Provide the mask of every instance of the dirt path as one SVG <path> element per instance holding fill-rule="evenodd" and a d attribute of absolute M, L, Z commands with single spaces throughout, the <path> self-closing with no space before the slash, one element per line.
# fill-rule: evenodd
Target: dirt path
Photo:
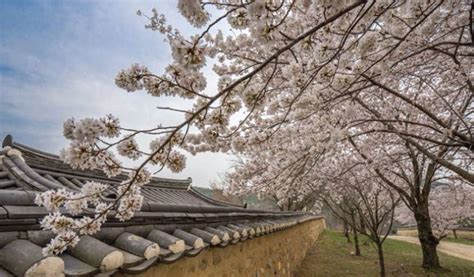
<path fill-rule="evenodd" d="M 441 252 L 455 257 L 460 258 L 474 262 L 474 246 L 457 243 L 447 242 L 441 241 L 437 248 Z M 414 243 L 420 245 L 418 238 L 414 237 L 404 236 L 389 236 L 388 238 L 407 242 Z"/>

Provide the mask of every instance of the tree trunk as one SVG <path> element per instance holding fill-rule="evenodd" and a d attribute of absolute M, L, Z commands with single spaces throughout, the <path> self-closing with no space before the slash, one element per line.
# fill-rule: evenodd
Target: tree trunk
<path fill-rule="evenodd" d="M 349 227 L 347 223 L 348 222 L 344 222 L 343 224 L 343 228 L 344 236 L 346 237 L 347 241 L 347 243 L 351 243 L 351 241 L 349 233 Z"/>
<path fill-rule="evenodd" d="M 381 277 L 385 277 L 386 274 L 385 271 L 384 257 L 382 245 L 381 243 L 377 243 L 378 256 L 379 264 L 379 272 Z"/>
<path fill-rule="evenodd" d="M 426 269 L 437 269 L 441 268 L 438 257 L 436 249 L 439 241 L 433 234 L 431 226 L 431 223 L 427 207 L 424 209 L 419 209 L 415 214 L 415 218 L 417 222 L 418 235 L 421 245 L 423 258 L 422 267 Z"/>
<path fill-rule="evenodd" d="M 360 230 L 363 234 L 364 233 L 366 232 L 366 228 L 364 220 L 363 221 L 362 217 L 359 217 L 360 221 L 359 219 L 360 223 Z"/>
<path fill-rule="evenodd" d="M 356 220 L 354 212 L 351 215 L 352 226 L 353 234 L 354 244 L 355 250 L 355 254 L 356 256 L 360 256 L 361 255 L 359 243 L 356 225 Z"/>
<path fill-rule="evenodd" d="M 359 243 L 357 231 L 354 227 L 353 229 L 353 234 L 355 250 L 355 254 L 356 256 L 360 256 L 361 255 Z"/>

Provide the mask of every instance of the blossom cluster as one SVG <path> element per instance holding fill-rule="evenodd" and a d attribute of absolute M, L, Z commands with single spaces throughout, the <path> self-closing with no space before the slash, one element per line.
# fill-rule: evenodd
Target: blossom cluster
<path fill-rule="evenodd" d="M 467 224 L 474 219 L 474 188 L 466 184 L 448 183 L 444 183 L 440 182 L 437 186 L 433 188 L 429 201 L 430 217 L 434 235 L 439 239 L 446 237 L 451 230 L 464 227 L 463 224 L 469 225 Z M 407 225 L 415 225 L 416 222 L 412 213 L 407 206 L 403 205 L 397 209 L 396 219 L 401 223 Z"/>
<path fill-rule="evenodd" d="M 64 189 L 52 190 L 37 194 L 35 199 L 35 203 L 40 206 L 44 206 L 50 213 L 42 219 L 41 224 L 43 229 L 52 231 L 55 236 L 47 246 L 43 250 L 43 254 L 48 255 L 58 254 L 66 250 L 69 246 L 73 247 L 78 243 L 80 235 L 96 233 L 100 228 L 101 224 L 105 222 L 108 212 L 109 214 L 110 205 L 103 201 L 104 193 L 110 189 L 108 185 L 96 182 L 86 182 L 79 192 L 75 192 Z M 95 207 L 95 214 L 93 218 L 86 216 L 75 218 L 79 215 L 88 213 L 88 209 Z M 61 213 L 63 209 L 65 213 Z"/>
<path fill-rule="evenodd" d="M 154 97 L 178 97 L 191 102 L 190 107 L 163 107 L 183 116 L 183 122 L 166 127 L 159 122 L 149 129 L 123 128 L 113 115 L 98 119 L 67 120 L 64 125 L 64 135 L 71 143 L 61 154 L 62 159 L 74 168 L 103 170 L 110 177 L 123 173 L 125 168 L 114 153 L 140 165 L 127 169 L 131 174 L 117 189 L 119 197 L 110 204 L 122 220 L 130 219 L 142 204 L 141 189 L 150 179 L 146 166 L 180 172 L 186 165 L 185 151 L 193 155 L 205 151 L 234 153 L 242 160 L 229 175 L 229 192 L 238 194 L 253 193 L 274 198 L 285 209 L 298 209 L 314 205 L 313 195 L 320 190 L 338 192 L 331 196 L 341 201 L 348 192 L 341 189 L 341 184 L 347 183 L 382 184 L 376 189 L 368 189 L 367 193 L 378 194 L 381 187 L 395 190 L 404 201 L 419 204 L 425 203 L 410 192 L 416 190 L 429 199 L 429 191 L 421 189 L 433 185 L 436 176 L 473 182 L 472 169 L 472 62 L 470 58 L 470 5 L 463 2 L 406 1 L 395 4 L 391 1 L 349 1 L 337 4 L 332 1 L 257 0 L 253 1 L 216 1 L 179 0 L 177 9 L 194 27 L 202 28 L 198 33 L 187 37 L 179 29 L 167 24 L 166 17 L 153 8 L 149 16 L 140 11 L 136 13 L 147 20 L 146 28 L 164 35 L 170 47 L 171 63 L 162 68 L 162 73 L 154 73 L 145 65 L 134 64 L 118 73 L 115 79 L 116 85 L 128 92 L 144 91 Z M 64 204 L 66 209 L 79 210 L 95 202 L 67 202 L 73 196 L 63 190 L 46 194 L 39 203 L 56 212 Z M 208 87 L 211 80 L 205 73 L 208 68 L 217 73 L 216 90 Z M 58 246 L 73 240 L 67 235 L 71 228 L 63 228 L 64 237 L 57 242 Z M 153 136 L 148 148 L 138 146 L 142 136 Z M 96 204 L 96 215 L 104 214 L 110 207 L 101 203 Z M 219 29 L 221 20 L 230 25 L 231 33 Z"/>

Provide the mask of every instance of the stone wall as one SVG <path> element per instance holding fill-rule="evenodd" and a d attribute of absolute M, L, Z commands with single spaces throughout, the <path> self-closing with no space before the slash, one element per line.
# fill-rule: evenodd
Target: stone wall
<path fill-rule="evenodd" d="M 230 245 L 224 248 L 214 247 L 206 249 L 202 253 L 195 257 L 184 257 L 172 264 L 164 264 L 158 263 L 139 276 L 213 276 L 217 277 L 246 276 L 294 276 L 293 272 L 297 270 L 305 256 L 308 249 L 311 247 L 325 227 L 325 220 L 322 218 L 305 222 L 283 230 L 241 242 L 235 245 Z"/>
<path fill-rule="evenodd" d="M 469 229 L 466 228 L 462 229 L 457 229 L 455 230 L 456 234 L 457 239 L 463 239 L 474 240 L 474 229 Z M 397 235 L 404 236 L 411 236 L 416 237 L 418 236 L 418 232 L 416 228 L 399 228 L 401 229 L 397 229 Z M 455 238 L 454 234 L 454 230 L 449 230 L 447 234 L 449 238 Z"/>

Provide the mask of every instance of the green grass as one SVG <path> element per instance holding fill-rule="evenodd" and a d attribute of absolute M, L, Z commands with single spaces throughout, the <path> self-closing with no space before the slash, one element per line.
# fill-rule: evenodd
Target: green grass
<path fill-rule="evenodd" d="M 347 243 L 345 238 L 342 233 L 326 230 L 322 234 L 312 249 L 308 252 L 299 272 L 294 276 L 300 276 L 304 277 L 309 276 L 319 277 L 326 276 L 378 276 L 378 262 L 375 245 L 370 243 L 364 244 L 366 238 L 361 238 L 361 248 L 362 256 L 358 257 L 350 254 L 353 250 L 353 245 Z M 438 253 L 442 265 L 444 269 L 438 272 L 427 272 L 422 269 L 420 265 L 422 260 L 419 246 L 405 242 L 387 239 L 384 245 L 384 250 L 387 276 L 465 276 L 469 277 L 474 276 L 474 263 L 472 262 L 452 257 L 442 253 Z"/>
<path fill-rule="evenodd" d="M 457 239 L 453 238 L 447 237 L 445 239 L 444 237 L 442 241 L 457 243 L 469 245 L 474 245 L 474 240 L 462 239 Z"/>

